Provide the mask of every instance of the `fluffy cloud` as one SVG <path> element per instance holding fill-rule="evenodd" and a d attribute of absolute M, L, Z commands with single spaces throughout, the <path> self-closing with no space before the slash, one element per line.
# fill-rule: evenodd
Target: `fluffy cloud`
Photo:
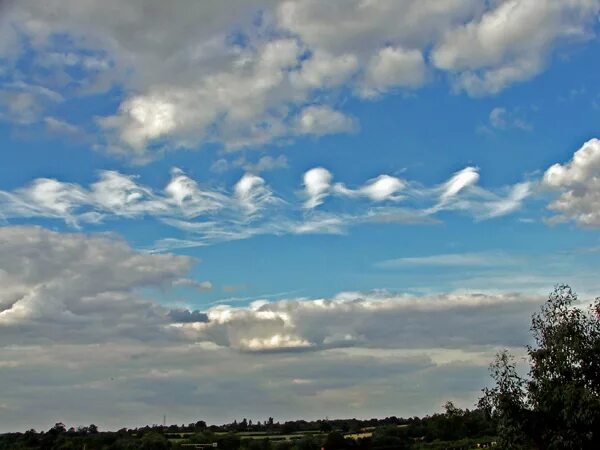
<path fill-rule="evenodd" d="M 414 297 L 384 292 L 364 293 L 344 293 L 330 299 L 259 300 L 246 307 L 214 306 L 203 312 L 183 309 L 167 309 L 153 301 L 142 298 L 136 293 L 140 288 L 177 285 L 191 266 L 192 260 L 184 256 L 144 254 L 134 251 L 124 243 L 105 235 L 62 234 L 35 227 L 0 227 L 0 265 L 3 289 L 0 299 L 0 329 L 3 345 L 19 342 L 34 344 L 50 340 L 57 343 L 111 342 L 130 339 L 153 340 L 165 343 L 174 341 L 201 342 L 242 351 L 311 350 L 352 346 L 382 348 L 461 348 L 473 345 L 502 345 L 510 335 L 511 343 L 518 344 L 524 339 L 516 324 L 528 319 L 526 315 L 519 321 L 516 317 L 530 309 L 540 298 L 508 294 L 457 294 L 428 297 Z M 483 339 L 477 327 L 489 316 L 495 316 L 495 325 L 487 330 Z M 473 325 L 472 329 L 464 326 L 464 320 Z"/>
<path fill-rule="evenodd" d="M 0 227 L 0 349 L 0 381 L 4 387 L 1 431 L 33 427 L 45 429 L 58 420 L 74 426 L 95 423 L 105 429 L 156 422 L 156 409 L 167 413 L 170 421 L 185 423 L 200 419 L 198 409 L 210 411 L 203 419 L 218 422 L 246 416 L 255 420 L 270 416 L 280 419 L 291 418 L 290 411 L 304 417 L 343 416 L 350 402 L 367 415 L 421 415 L 438 409 L 450 391 L 462 407 L 473 404 L 487 378 L 487 366 L 497 348 L 527 344 L 527 319 L 541 299 L 534 295 L 487 293 L 457 293 L 422 297 L 383 292 L 340 294 L 331 298 L 263 300 L 242 307 L 220 306 L 194 310 L 169 308 L 142 296 L 139 290 L 176 284 L 186 276 L 192 262 L 187 256 L 141 254 L 112 236 L 59 233 L 35 227 Z"/>
<path fill-rule="evenodd" d="M 545 64 L 547 56 L 556 42 L 567 40 L 579 40 L 587 38 L 593 18 L 599 12 L 600 4 L 597 0 L 510 0 L 492 3 L 493 7 L 479 18 L 449 31 L 433 50 L 432 57 L 434 64 L 441 69 L 457 72 L 457 87 L 475 95 L 489 93 L 496 93 L 512 83 L 527 79 L 541 71 Z"/>
<path fill-rule="evenodd" d="M 3 12 L 3 36 L 5 42 L 19 42 L 20 35 L 34 56 L 27 71 L 13 71 L 17 79 L 6 78 L 1 102 L 5 119 L 24 124 L 42 120 L 48 104 L 54 102 L 46 93 L 55 92 L 68 101 L 93 92 L 106 92 L 117 85 L 124 94 L 116 111 L 97 120 L 104 133 L 102 147 L 144 162 L 162 150 L 184 147 L 197 148 L 201 143 L 216 142 L 230 149 L 260 145 L 273 141 L 285 141 L 298 135 L 348 132 L 356 129 L 355 121 L 336 108 L 341 92 L 372 98 L 400 88 L 419 88 L 433 69 L 449 73 L 455 87 L 476 95 L 494 93 L 514 83 L 530 78 L 542 70 L 556 45 L 591 37 L 593 19 L 599 10 L 598 0 L 516 0 L 483 3 L 473 0 L 363 2 L 359 0 L 322 2 L 311 0 L 228 2 L 192 5 L 180 0 L 174 10 L 156 2 L 150 7 L 138 0 L 104 2 L 101 8 L 93 2 L 57 1 L 40 3 L 28 0 L 10 3 Z M 16 68 L 24 52 L 19 45 L 0 48 L 6 67 Z M 36 91 L 10 88 L 18 83 L 29 86 L 42 84 Z M 38 76 L 39 68 L 49 75 L 45 78 Z M 55 38 L 69 35 L 69 40 Z"/>
<path fill-rule="evenodd" d="M 415 88 L 420 86 L 425 81 L 426 66 L 422 55 L 419 50 L 407 50 L 399 48 L 386 47 L 379 51 L 368 64 L 360 90 L 361 96 L 370 97 L 385 93 L 388 89 L 396 87 L 408 87 Z"/>
<path fill-rule="evenodd" d="M 48 339 L 58 342 L 96 342 L 117 339 L 168 339 L 169 333 L 167 311 L 155 303 L 137 295 L 136 291 L 141 288 L 167 286 L 189 270 L 193 261 L 188 257 L 169 255 L 153 255 L 136 252 L 124 242 L 107 235 L 88 236 L 81 234 L 62 234 L 35 227 L 2 227 L 0 231 L 0 277 L 3 288 L 0 294 L 0 332 L 4 344 L 38 342 Z"/>
<path fill-rule="evenodd" d="M 417 348 L 424 347 L 461 348 L 473 345 L 500 345 L 511 335 L 511 346 L 526 341 L 528 315 L 523 311 L 531 311 L 540 299 L 536 296 L 484 294 L 460 294 L 429 297 L 411 297 L 382 292 L 369 294 L 353 293 L 344 293 L 330 299 L 305 300 L 257 301 L 247 307 L 233 307 L 221 305 L 207 310 L 208 321 L 183 326 L 184 330 L 194 339 L 209 340 L 219 345 L 245 351 L 266 351 L 290 349 L 301 350 L 315 350 L 334 347 Z M 477 330 L 469 330 L 465 323 L 480 324 L 493 315 L 498 321 L 497 326 L 488 328 L 484 338 Z M 462 332 L 454 335 L 459 328 Z"/>
<path fill-rule="evenodd" d="M 319 135 L 347 132 L 352 131 L 355 127 L 353 119 L 346 116 L 342 113 L 334 110 L 326 106 L 310 106 L 303 109 L 297 118 L 295 127 L 298 133 L 303 134 Z"/>
<path fill-rule="evenodd" d="M 575 152 L 571 161 L 565 164 L 555 164 L 544 172 L 542 186 L 559 193 L 558 197 L 550 203 L 549 208 L 559 214 L 550 220 L 556 222 L 571 220 L 582 226 L 591 227 L 600 227 L 600 139 L 591 139 Z"/>

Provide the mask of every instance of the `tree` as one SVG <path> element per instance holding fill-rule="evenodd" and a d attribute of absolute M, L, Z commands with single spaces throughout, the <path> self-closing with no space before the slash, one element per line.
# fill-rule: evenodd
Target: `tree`
<path fill-rule="evenodd" d="M 296 450 L 318 450 L 320 447 L 315 439 L 311 436 L 306 436 L 296 441 L 294 446 Z"/>
<path fill-rule="evenodd" d="M 558 285 L 539 312 L 533 315 L 531 329 L 535 344 L 527 348 L 530 361 L 529 379 L 525 381 L 517 374 L 514 361 L 506 351 L 499 354 L 491 368 L 492 376 L 496 383 L 494 388 L 484 390 L 484 396 L 480 402 L 497 420 L 499 434 L 503 445 L 508 448 L 516 448 L 526 442 L 526 435 L 538 448 L 553 449 L 585 449 L 600 448 L 600 365 L 600 298 L 586 309 L 579 306 L 577 296 L 568 285 Z"/>
<path fill-rule="evenodd" d="M 577 296 L 568 285 L 561 285 L 556 287 L 539 313 L 533 315 L 531 328 L 536 346 L 528 348 L 531 364 L 528 392 L 532 407 L 536 414 L 536 419 L 533 425 L 536 441 L 545 448 L 600 448 L 600 371 L 600 302 L 598 298 L 587 310 L 577 306 Z"/>
<path fill-rule="evenodd" d="M 514 358 L 505 350 L 497 354 L 496 359 L 490 366 L 491 377 L 495 381 L 495 385 L 492 389 L 487 388 L 483 389 L 484 395 L 479 402 L 479 407 L 483 408 L 497 423 L 497 430 L 499 437 L 499 444 L 501 448 L 516 449 L 524 447 L 527 441 L 526 433 L 524 429 L 527 407 L 526 403 L 525 382 L 517 373 Z"/>
<path fill-rule="evenodd" d="M 343 435 L 336 431 L 331 431 L 327 436 L 323 445 L 324 450 L 342 450 L 348 447 L 345 439 Z"/>
<path fill-rule="evenodd" d="M 156 432 L 150 432 L 143 435 L 141 439 L 141 444 L 140 449 L 145 450 L 165 450 L 171 448 L 169 441 L 161 434 Z"/>

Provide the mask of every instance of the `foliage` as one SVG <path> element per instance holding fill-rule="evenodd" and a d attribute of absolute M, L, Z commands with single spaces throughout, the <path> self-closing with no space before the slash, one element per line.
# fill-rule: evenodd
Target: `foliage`
<path fill-rule="evenodd" d="M 600 365 L 600 303 L 598 299 L 586 309 L 579 307 L 577 296 L 568 285 L 558 285 L 539 312 L 533 315 L 531 329 L 535 344 L 527 349 L 531 365 L 528 380 L 524 380 L 517 374 L 514 362 L 506 352 L 500 353 L 491 368 L 492 376 L 497 385 L 493 388 L 484 390 L 484 395 L 480 403 L 497 421 L 500 442 L 504 448 L 515 448 L 532 444 L 539 448 L 550 449 L 585 449 L 600 448 Z"/>
<path fill-rule="evenodd" d="M 525 447 L 528 440 L 524 429 L 527 412 L 525 382 L 517 373 L 514 358 L 505 350 L 498 354 L 495 361 L 490 367 L 491 375 L 496 384 L 492 389 L 483 389 L 484 395 L 478 405 L 493 418 L 497 425 L 500 447 L 505 448 L 516 449 Z"/>

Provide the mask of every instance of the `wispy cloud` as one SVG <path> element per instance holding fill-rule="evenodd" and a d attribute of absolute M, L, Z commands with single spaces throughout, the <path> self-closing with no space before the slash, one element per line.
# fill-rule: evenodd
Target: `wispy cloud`
<path fill-rule="evenodd" d="M 485 266 L 489 267 L 510 265 L 515 263 L 516 259 L 501 252 L 487 252 L 467 253 L 452 253 L 410 257 L 404 257 L 386 260 L 375 263 L 375 267 L 390 269 L 396 268 L 424 266 L 461 267 L 480 267 Z"/>
<path fill-rule="evenodd" d="M 311 234 L 343 234 L 352 226 L 367 223 L 436 223 L 435 214 L 440 211 L 462 211 L 480 220 L 502 216 L 518 210 L 531 192 L 531 183 L 526 182 L 500 188 L 495 192 L 478 187 L 479 174 L 476 168 L 469 167 L 457 172 L 442 184 L 429 188 L 384 173 L 353 189 L 342 182 L 333 183 L 333 173 L 323 167 L 317 167 L 307 171 L 303 177 L 303 190 L 294 198 L 284 198 L 278 195 L 262 176 L 246 172 L 230 189 L 202 186 L 179 169 L 172 169 L 170 180 L 163 189 L 157 190 L 141 183 L 138 177 L 114 171 L 100 171 L 96 181 L 87 186 L 41 177 L 24 187 L 11 191 L 0 191 L 0 213 L 4 220 L 45 218 L 62 220 L 73 227 L 91 226 L 118 218 L 131 220 L 154 219 L 182 232 L 185 236 L 168 236 L 157 241 L 151 251 L 207 245 L 218 242 L 245 239 L 258 235 Z M 328 204 L 328 197 L 335 197 L 338 201 Z"/>

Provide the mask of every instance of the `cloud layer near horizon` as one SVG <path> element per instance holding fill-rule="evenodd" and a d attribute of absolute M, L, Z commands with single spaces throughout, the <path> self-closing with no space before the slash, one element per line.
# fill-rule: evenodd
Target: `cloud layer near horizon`
<path fill-rule="evenodd" d="M 7 428 L 22 422 L 41 427 L 48 419 L 44 406 L 55 393 L 70 390 L 69 400 L 56 406 L 60 419 L 72 424 L 91 419 L 88 403 L 95 403 L 93 422 L 106 426 L 148 422 L 153 415 L 137 411 L 162 404 L 181 420 L 199 419 L 193 407 L 211 405 L 213 418 L 231 418 L 238 415 L 240 404 L 253 404 L 258 395 L 264 400 L 247 417 L 257 417 L 263 414 L 288 414 L 292 407 L 300 415 L 317 414 L 310 407 L 310 399 L 319 396 L 330 413 L 342 414 L 349 398 L 366 414 L 398 408 L 369 391 L 380 382 L 389 387 L 423 375 L 439 387 L 409 409 L 416 412 L 436 405 L 447 382 L 455 383 L 469 371 L 483 377 L 488 360 L 498 346 L 520 346 L 527 342 L 527 319 L 541 299 L 535 295 L 480 293 L 458 293 L 420 297 L 385 292 L 343 293 L 328 299 L 292 299 L 256 301 L 247 306 L 212 306 L 202 312 L 181 308 L 171 309 L 151 299 L 152 288 L 175 286 L 186 277 L 192 262 L 189 257 L 140 253 L 110 236 L 52 232 L 38 227 L 0 227 L 0 275 L 3 289 L 0 294 L 1 380 L 7 391 L 0 414 L 12 418 L 2 422 Z M 452 394 L 461 401 L 471 398 L 473 386 L 465 385 Z M 399 401 L 413 396 L 420 388 L 416 386 L 393 397 Z M 33 400 L 42 407 L 31 411 Z M 360 366 L 370 368 L 354 372 Z M 243 375 L 244 383 L 235 382 Z"/>

